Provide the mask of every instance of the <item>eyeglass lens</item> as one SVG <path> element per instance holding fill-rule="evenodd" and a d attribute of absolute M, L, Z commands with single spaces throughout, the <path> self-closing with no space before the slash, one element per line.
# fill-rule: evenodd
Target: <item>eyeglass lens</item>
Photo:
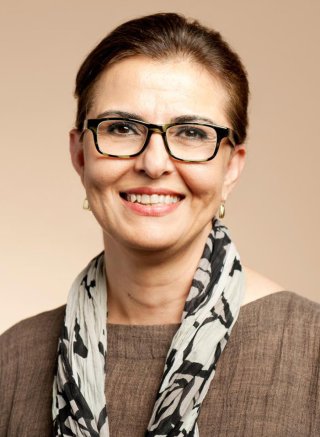
<path fill-rule="evenodd" d="M 169 127 L 166 132 L 167 142 L 171 154 L 177 158 L 185 160 L 205 160 L 211 157 L 214 153 L 217 143 L 217 133 L 213 127 L 193 124 L 182 124 Z M 121 120 L 107 120 L 103 121 L 98 125 L 97 134 L 98 146 L 102 152 L 110 155 L 121 156 L 129 156 L 137 153 L 144 147 L 148 133 L 148 128 L 144 125 L 137 122 L 119 119 Z"/>

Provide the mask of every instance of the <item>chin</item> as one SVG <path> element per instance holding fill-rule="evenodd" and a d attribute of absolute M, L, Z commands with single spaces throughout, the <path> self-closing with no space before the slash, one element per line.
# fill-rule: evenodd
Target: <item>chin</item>
<path fill-rule="evenodd" d="M 131 248 L 131 250 L 134 250 L 142 252 L 167 252 L 173 249 L 177 246 L 178 242 L 176 241 L 164 241 L 163 238 L 162 239 L 150 241 L 150 240 L 127 242 L 127 246 Z"/>
<path fill-rule="evenodd" d="M 178 247 L 182 241 L 184 235 L 179 228 L 175 226 L 171 229 L 167 226 L 153 226 L 149 223 L 144 226 L 134 227 L 128 229 L 121 229 L 119 226 L 113 233 L 110 228 L 109 232 L 105 232 L 105 239 L 106 247 L 108 247 L 108 241 L 113 240 L 113 242 L 120 246 L 125 247 L 130 250 L 144 251 L 147 252 L 167 251 Z"/>

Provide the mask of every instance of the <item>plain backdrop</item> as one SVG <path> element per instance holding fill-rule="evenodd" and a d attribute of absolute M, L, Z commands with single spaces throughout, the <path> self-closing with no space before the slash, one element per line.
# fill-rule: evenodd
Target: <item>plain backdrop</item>
<path fill-rule="evenodd" d="M 79 65 L 90 50 L 113 28 L 124 21 L 144 14 L 167 11 L 178 11 L 218 30 L 240 55 L 248 70 L 251 87 L 250 122 L 247 165 L 241 181 L 226 206 L 226 221 L 245 264 L 272 278 L 287 288 L 320 303 L 319 282 L 319 184 L 320 150 L 319 131 L 320 25 L 320 1 L 270 0 L 266 1 L 166 0 L 152 2 L 144 0 L 110 2 L 97 0 L 17 1 L 2 0 L 0 24 L 1 64 L 1 152 L 0 161 L 1 237 L 0 271 L 1 285 L 0 332 L 25 317 L 64 304 L 73 279 L 92 257 L 102 250 L 102 235 L 91 214 L 82 210 L 84 191 L 70 163 L 68 148 L 68 131 L 74 126 L 75 102 L 73 98 L 74 79 Z"/>

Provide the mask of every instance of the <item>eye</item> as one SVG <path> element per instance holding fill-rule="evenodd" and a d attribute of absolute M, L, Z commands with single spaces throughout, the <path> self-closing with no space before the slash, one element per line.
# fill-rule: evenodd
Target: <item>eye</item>
<path fill-rule="evenodd" d="M 176 129 L 175 135 L 180 137 L 183 138 L 190 140 L 194 139 L 195 140 L 206 140 L 207 138 L 207 134 L 206 130 L 200 127 L 192 125 L 187 125 L 185 126 L 177 126 Z"/>
<path fill-rule="evenodd" d="M 134 122 L 118 120 L 105 120 L 99 124 L 99 128 L 98 129 L 99 135 L 116 136 L 125 137 L 130 136 L 143 135 L 144 126 L 138 124 Z"/>

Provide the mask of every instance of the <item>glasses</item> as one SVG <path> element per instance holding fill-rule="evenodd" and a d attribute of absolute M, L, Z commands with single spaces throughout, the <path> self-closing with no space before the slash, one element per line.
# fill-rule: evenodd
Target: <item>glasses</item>
<path fill-rule="evenodd" d="M 127 159 L 137 156 L 145 150 L 149 142 L 152 133 L 158 133 L 162 136 L 166 150 L 171 157 L 177 160 L 187 162 L 205 162 L 211 160 L 217 155 L 222 138 L 227 138 L 232 147 L 236 147 L 235 135 L 234 131 L 225 127 L 201 123 L 174 123 L 162 125 L 151 124 L 136 120 L 127 118 L 102 118 L 100 119 L 87 119 L 84 123 L 84 130 L 89 129 L 93 134 L 95 145 L 98 152 L 107 157 L 111 157 Z"/>

